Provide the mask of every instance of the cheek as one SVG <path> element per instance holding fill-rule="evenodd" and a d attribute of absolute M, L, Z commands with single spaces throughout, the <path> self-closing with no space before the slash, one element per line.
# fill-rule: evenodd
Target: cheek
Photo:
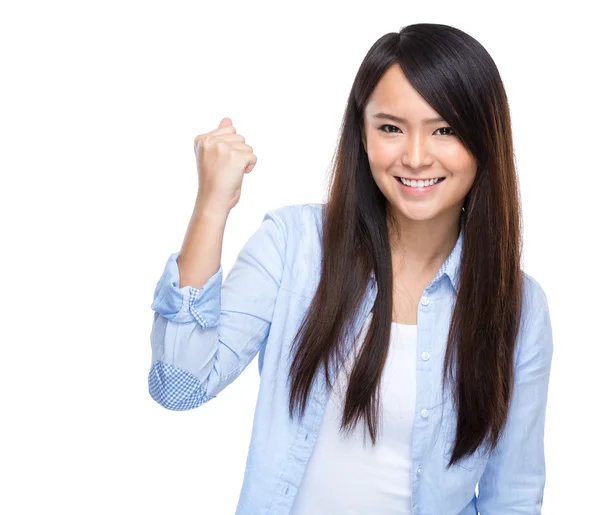
<path fill-rule="evenodd" d="M 476 168 L 476 163 L 473 157 L 468 153 L 464 147 L 460 146 L 446 148 L 439 156 L 440 160 L 445 168 L 453 174 L 457 176 L 462 176 L 468 179 L 474 179 Z"/>
<path fill-rule="evenodd" d="M 377 169 L 387 168 L 395 159 L 395 154 L 392 148 L 388 145 L 383 144 L 379 141 L 375 140 L 370 143 L 367 153 L 371 166 Z"/>

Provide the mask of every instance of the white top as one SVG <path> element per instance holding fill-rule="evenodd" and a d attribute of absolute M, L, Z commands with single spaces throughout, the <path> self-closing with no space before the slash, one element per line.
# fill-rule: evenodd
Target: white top
<path fill-rule="evenodd" d="M 392 323 L 391 343 L 383 373 L 380 393 L 381 401 L 377 441 L 374 448 L 362 417 L 349 437 L 339 432 L 343 410 L 344 395 L 349 375 L 358 350 L 349 353 L 343 368 L 339 373 L 328 401 L 318 436 L 292 507 L 291 515 L 362 515 L 366 514 L 397 515 L 410 514 L 411 498 L 412 432 L 416 398 L 416 351 L 417 325 Z M 370 314 L 357 342 L 359 347 L 363 342 L 371 317 Z"/>

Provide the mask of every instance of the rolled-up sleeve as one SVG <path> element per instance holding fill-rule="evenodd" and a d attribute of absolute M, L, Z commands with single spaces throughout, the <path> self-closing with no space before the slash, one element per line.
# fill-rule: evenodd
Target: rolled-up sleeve
<path fill-rule="evenodd" d="M 148 380 L 149 391 L 152 398 L 167 409 L 185 410 L 194 408 L 213 398 L 242 372 L 266 342 L 283 273 L 287 232 L 281 208 L 266 213 L 260 226 L 241 249 L 231 270 L 224 282 L 222 266 L 199 289 L 189 286 L 179 287 L 178 251 L 170 255 L 154 292 L 154 299 L 151 305 L 154 315 L 151 333 L 152 362 Z"/>
<path fill-rule="evenodd" d="M 223 274 L 222 265 L 219 265 L 218 271 L 210 277 L 204 285 L 199 289 L 189 286 L 179 288 L 179 270 L 177 262 L 180 252 L 175 252 L 169 256 L 162 276 L 155 290 L 154 300 L 150 308 L 168 320 L 179 323 L 200 323 L 203 328 L 216 325 L 220 311 Z"/>
<path fill-rule="evenodd" d="M 546 296 L 540 285 L 528 276 L 528 293 L 526 297 L 526 319 L 517 349 L 514 390 L 504 433 L 497 447 L 490 457 L 480 481 L 477 509 L 481 515 L 532 515 L 541 513 L 546 474 L 544 447 L 544 431 L 549 382 L 553 352 L 553 338 L 548 304 Z"/>

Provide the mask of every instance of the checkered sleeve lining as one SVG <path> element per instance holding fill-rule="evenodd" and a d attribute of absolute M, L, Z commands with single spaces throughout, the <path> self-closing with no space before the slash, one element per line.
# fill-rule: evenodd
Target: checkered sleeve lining
<path fill-rule="evenodd" d="M 202 329 L 204 329 L 207 327 L 208 323 L 198 310 L 195 308 L 194 303 L 198 298 L 200 294 L 200 289 L 195 288 L 190 286 L 189 310 L 194 319 L 196 320 Z"/>
<path fill-rule="evenodd" d="M 195 408 L 205 403 L 214 397 L 207 394 L 202 384 L 194 375 L 187 371 L 161 361 L 157 361 L 152 364 L 149 374 L 148 382 L 150 395 L 154 400 L 167 409 L 171 410 L 182 411 Z"/>

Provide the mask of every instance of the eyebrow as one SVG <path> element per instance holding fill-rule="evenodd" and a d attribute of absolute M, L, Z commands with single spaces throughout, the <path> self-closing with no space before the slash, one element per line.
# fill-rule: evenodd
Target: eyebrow
<path fill-rule="evenodd" d="M 400 123 L 408 124 L 407 120 L 404 118 L 393 115 L 381 112 L 374 115 L 374 118 L 387 119 Z M 441 122 L 446 122 L 442 117 L 438 116 L 439 117 L 429 118 L 424 119 L 421 121 L 425 124 L 429 124 Z"/>

